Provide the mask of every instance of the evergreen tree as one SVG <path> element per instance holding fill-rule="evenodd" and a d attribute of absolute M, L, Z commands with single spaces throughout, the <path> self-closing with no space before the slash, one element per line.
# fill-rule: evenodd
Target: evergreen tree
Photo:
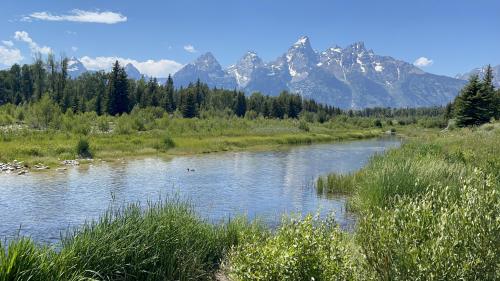
<path fill-rule="evenodd" d="M 45 90 L 45 87 L 46 73 L 42 59 L 40 54 L 37 54 L 35 59 L 35 63 L 32 65 L 33 69 L 32 73 L 33 73 L 34 82 L 35 98 L 36 100 L 40 100 Z"/>
<path fill-rule="evenodd" d="M 110 74 L 109 80 L 108 93 L 108 113 L 111 115 L 115 115 L 124 113 L 128 111 L 129 104 L 128 91 L 128 84 L 127 75 L 124 69 L 120 65 L 118 61 L 116 61 Z"/>
<path fill-rule="evenodd" d="M 164 108 L 167 112 L 172 113 L 175 109 L 176 108 L 174 98 L 174 86 L 172 78 L 170 74 L 167 79 L 166 85 L 165 88 L 165 99 Z"/>
<path fill-rule="evenodd" d="M 465 126 L 478 125 L 488 121 L 489 120 L 484 121 L 485 117 L 480 114 L 484 111 L 479 107 L 482 106 L 482 102 L 480 94 L 481 86 L 482 86 L 477 75 L 473 75 L 470 79 L 468 84 L 462 89 L 460 93 L 455 100 L 453 109 L 456 117 L 458 126 Z"/>
<path fill-rule="evenodd" d="M 495 116 L 495 89 L 493 83 L 494 76 L 493 75 L 493 71 L 490 64 L 488 65 L 485 72 L 482 82 L 481 88 L 479 93 L 480 97 L 480 102 L 479 108 L 481 116 L 483 116 L 486 121 L 484 122 L 488 122 L 491 118 Z"/>
<path fill-rule="evenodd" d="M 21 74 L 21 68 L 18 64 L 14 64 L 10 69 L 11 98 L 11 102 L 17 105 L 18 104 L 22 101 L 21 88 L 21 79 L 22 81 Z"/>
<path fill-rule="evenodd" d="M 21 69 L 22 74 L 21 83 L 21 92 L 23 99 L 25 102 L 29 102 L 32 97 L 32 96 L 34 89 L 33 80 L 31 71 L 30 67 L 26 64 L 24 64 Z"/>
<path fill-rule="evenodd" d="M 246 105 L 246 100 L 245 96 L 242 92 L 238 92 L 236 98 L 235 106 L 234 107 L 234 111 L 237 116 L 240 117 L 244 116 L 246 111 L 247 106 Z"/>
<path fill-rule="evenodd" d="M 185 93 L 184 91 L 182 98 L 181 97 L 182 105 L 181 110 L 184 118 L 191 118 L 196 117 L 197 113 L 196 98 L 196 94 L 192 91 L 186 91 Z"/>

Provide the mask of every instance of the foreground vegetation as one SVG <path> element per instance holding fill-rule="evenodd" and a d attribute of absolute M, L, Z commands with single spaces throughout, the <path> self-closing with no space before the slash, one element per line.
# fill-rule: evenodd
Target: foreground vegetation
<path fill-rule="evenodd" d="M 240 219 L 222 224 L 210 224 L 197 217 L 189 206 L 175 201 L 162 204 L 153 204 L 144 209 L 134 204 L 119 211 L 109 211 L 97 222 L 88 224 L 64 236 L 60 244 L 52 247 L 39 246 L 25 237 L 0 248 L 0 280 L 212 280 L 217 272 L 222 272 L 231 280 L 371 280 L 498 280 L 500 274 L 500 156 L 497 152 L 500 145 L 500 125 L 496 123 L 472 129 L 461 129 L 439 132 L 435 130 L 413 136 L 400 148 L 374 157 L 366 167 L 354 175 L 347 175 L 324 182 L 322 193 L 334 193 L 338 190 L 328 182 L 342 183 L 341 192 L 353 194 L 349 205 L 361 215 L 358 225 L 353 233 L 342 232 L 331 218 L 321 219 L 313 216 L 284 218 L 281 226 L 274 230 Z"/>
<path fill-rule="evenodd" d="M 236 220 L 220 225 L 209 224 L 197 217 L 188 205 L 174 200 L 149 205 L 145 211 L 134 203 L 121 210 L 110 210 L 97 222 L 86 224 L 76 232 L 70 231 L 64 236 L 57 251 L 52 248 L 36 246 L 31 240 L 24 238 L 10 243 L 7 249 L 0 245 L 0 280 L 210 280 L 224 254 L 232 245 L 237 245 L 242 234 L 258 231 L 257 225 L 250 225 L 241 220 Z"/>

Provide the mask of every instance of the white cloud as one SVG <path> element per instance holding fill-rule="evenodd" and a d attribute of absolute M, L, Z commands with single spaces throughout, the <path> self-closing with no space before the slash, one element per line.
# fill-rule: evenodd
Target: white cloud
<path fill-rule="evenodd" d="M 72 46 L 71 49 L 74 53 L 75 52 L 78 50 L 78 47 L 74 46 Z"/>
<path fill-rule="evenodd" d="M 13 47 L 14 43 L 12 41 L 8 40 L 3 40 L 2 42 L 5 46 L 9 47 Z"/>
<path fill-rule="evenodd" d="M 13 64 L 18 63 L 23 60 L 23 57 L 19 49 L 11 48 L 3 46 L 0 46 L 0 64 L 6 65 L 9 66 Z"/>
<path fill-rule="evenodd" d="M 35 42 L 32 39 L 26 31 L 16 31 L 14 37 L 17 41 L 22 41 L 28 44 L 33 54 L 34 53 L 48 54 L 52 52 L 51 48 L 47 46 L 40 46 Z"/>
<path fill-rule="evenodd" d="M 76 22 L 93 23 L 114 24 L 127 21 L 127 17 L 119 13 L 107 11 L 102 12 L 98 11 L 87 11 L 75 9 L 66 14 L 60 15 L 55 15 L 45 11 L 32 13 L 28 17 L 24 17 L 20 20 L 29 21 L 33 19 L 49 21 L 65 21 Z"/>
<path fill-rule="evenodd" d="M 424 67 L 431 66 L 434 62 L 434 61 L 425 57 L 421 57 L 417 59 L 416 59 L 414 63 L 415 66 L 420 67 Z"/>
<path fill-rule="evenodd" d="M 163 59 L 155 61 L 155 60 L 138 61 L 133 59 L 117 57 L 96 57 L 92 58 L 88 56 L 85 56 L 79 59 L 85 67 L 90 70 L 109 70 L 117 59 L 123 67 L 124 66 L 129 63 L 133 64 L 141 73 L 153 77 L 166 77 L 170 74 L 172 74 L 179 70 L 183 65 L 175 61 L 171 60 Z"/>
<path fill-rule="evenodd" d="M 184 46 L 184 50 L 190 53 L 196 53 L 197 51 L 194 47 L 193 45 L 189 44 Z"/>

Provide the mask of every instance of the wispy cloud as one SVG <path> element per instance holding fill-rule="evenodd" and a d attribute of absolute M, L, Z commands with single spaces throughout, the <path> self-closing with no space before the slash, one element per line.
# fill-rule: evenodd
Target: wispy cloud
<path fill-rule="evenodd" d="M 41 20 L 48 21 L 68 21 L 72 22 L 93 23 L 114 24 L 128 21 L 127 20 L 127 17 L 119 13 L 108 11 L 88 11 L 75 9 L 66 14 L 57 15 L 46 11 L 38 12 L 33 13 L 28 16 L 23 17 L 21 20 L 24 21 Z"/>
<path fill-rule="evenodd" d="M 429 59 L 425 57 L 420 57 L 414 61 L 414 65 L 418 67 L 425 67 L 430 66 L 435 62 L 431 59 Z"/>
<path fill-rule="evenodd" d="M 48 54 L 52 52 L 51 48 L 47 46 L 40 46 L 34 41 L 33 40 L 26 31 L 16 31 L 14 37 L 16 40 L 24 42 L 28 44 L 33 54 L 34 53 Z"/>
<path fill-rule="evenodd" d="M 78 50 L 78 47 L 74 46 L 72 46 L 71 49 L 74 53 L 75 52 Z"/>
<path fill-rule="evenodd" d="M 5 46 L 9 47 L 13 47 L 14 45 L 14 43 L 12 41 L 8 40 L 2 40 L 2 42 Z"/>
<path fill-rule="evenodd" d="M 18 63 L 24 59 L 19 49 L 14 48 L 7 46 L 1 46 L 0 44 L 0 64 L 4 65 L 9 66 L 13 64 Z M 5 45 L 5 41 L 1 41 L 4 43 Z"/>
<path fill-rule="evenodd" d="M 175 61 L 171 60 L 164 59 L 158 60 L 154 60 L 138 61 L 133 59 L 110 56 L 112 57 L 93 57 L 85 56 L 80 58 L 80 60 L 87 69 L 92 70 L 109 70 L 117 59 L 123 67 L 124 66 L 129 63 L 133 64 L 141 73 L 153 77 L 166 77 L 170 74 L 177 72 L 183 65 Z"/>
<path fill-rule="evenodd" d="M 189 52 L 190 53 L 196 53 L 197 51 L 193 45 L 189 44 L 187 45 L 186 45 L 183 47 L 185 51 Z"/>

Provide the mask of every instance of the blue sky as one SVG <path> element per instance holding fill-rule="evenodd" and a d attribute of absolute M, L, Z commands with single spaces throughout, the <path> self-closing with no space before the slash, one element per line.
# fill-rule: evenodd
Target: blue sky
<path fill-rule="evenodd" d="M 33 51 L 51 52 L 84 58 L 84 63 L 91 68 L 102 68 L 115 58 L 129 59 L 142 71 L 162 76 L 193 60 L 203 52 L 211 51 L 224 67 L 234 63 L 248 50 L 256 51 L 266 62 L 272 60 L 284 53 L 301 35 L 309 36 L 314 49 L 323 50 L 336 44 L 343 47 L 356 41 L 364 41 L 367 48 L 373 49 L 377 54 L 388 55 L 413 63 L 420 57 L 421 68 L 428 72 L 452 76 L 489 63 L 495 65 L 500 64 L 500 1 L 492 0 L 467 1 L 463 0 L 432 0 L 404 1 L 400 0 L 360 1 L 313 0 L 303 1 L 264 0 L 244 1 L 233 0 L 141 1 L 69 1 L 3 0 L 0 11 L 0 67 L 4 68 L 13 62 L 30 63 Z"/>

